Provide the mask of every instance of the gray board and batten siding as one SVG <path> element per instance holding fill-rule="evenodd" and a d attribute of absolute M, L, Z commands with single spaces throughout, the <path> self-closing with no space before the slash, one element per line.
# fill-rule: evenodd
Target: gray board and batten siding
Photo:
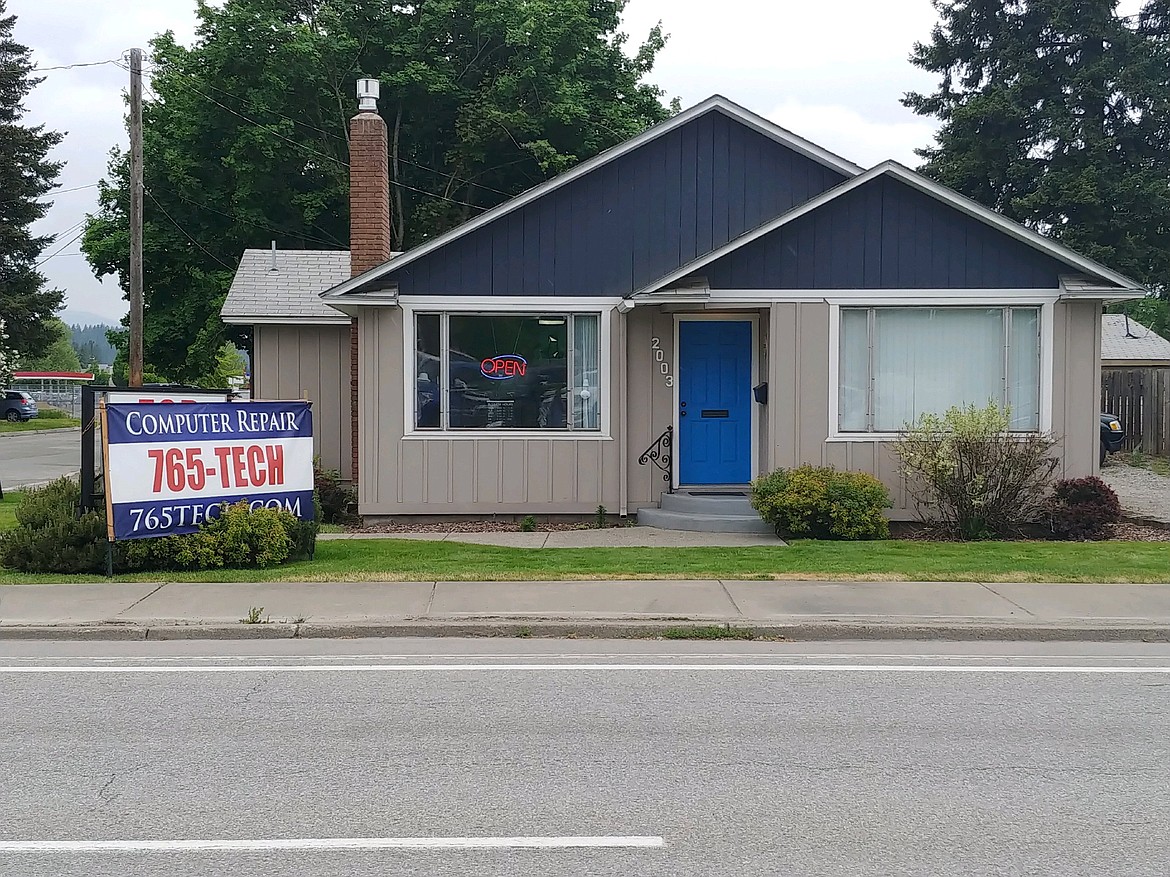
<path fill-rule="evenodd" d="M 344 325 L 261 324 L 253 326 L 252 378 L 253 398 L 274 400 L 307 399 L 313 402 L 314 452 L 325 469 L 338 471 L 348 480 L 352 454 L 350 376 L 350 326 Z"/>
<path fill-rule="evenodd" d="M 846 180 L 846 175 L 800 153 L 714 109 L 388 274 L 401 295 L 530 296 L 623 296 Z"/>
<path fill-rule="evenodd" d="M 599 504 L 614 512 L 655 504 L 667 486 L 658 468 L 638 465 L 638 456 L 673 420 L 675 393 L 653 362 L 651 338 L 659 338 L 668 362 L 674 362 L 674 323 L 677 315 L 656 307 L 639 307 L 627 315 L 610 311 L 612 367 L 606 385 L 612 407 L 613 437 L 597 438 L 510 436 L 504 431 L 491 438 L 450 433 L 404 438 L 403 357 L 403 311 L 396 308 L 369 308 L 358 317 L 361 331 L 363 445 L 359 488 L 361 513 L 374 518 L 393 515 L 590 514 Z M 759 375 L 770 383 L 769 404 L 756 407 L 758 446 L 756 473 L 808 463 L 873 473 L 892 489 L 895 519 L 913 517 L 913 502 L 900 476 L 891 442 L 882 440 L 830 441 L 830 305 L 816 302 L 777 302 L 756 309 L 734 311 L 735 316 L 760 317 Z M 1098 303 L 1083 301 L 1054 304 L 1052 416 L 1060 461 L 1057 477 L 1083 477 L 1097 472 L 1097 420 L 1099 357 L 1092 354 L 1099 342 Z"/>
<path fill-rule="evenodd" d="M 879 176 L 701 268 L 713 289 L 1053 289 L 1059 286 L 1059 276 L 1069 272 L 1069 266 L 895 178 Z"/>

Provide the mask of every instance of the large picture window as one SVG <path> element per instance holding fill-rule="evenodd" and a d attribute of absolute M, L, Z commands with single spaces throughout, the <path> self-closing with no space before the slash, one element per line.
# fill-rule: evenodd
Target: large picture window
<path fill-rule="evenodd" d="M 600 315 L 596 313 L 548 314 L 501 314 L 423 313 L 415 316 L 415 425 L 417 429 L 482 430 L 601 430 Z"/>
<path fill-rule="evenodd" d="M 1037 431 L 1040 425 L 1040 313 L 1038 308 L 918 307 L 842 308 L 840 326 L 838 424 L 840 433 L 894 433 L 926 413 L 942 414 L 951 406 L 995 402 L 1010 409 L 1012 430 Z"/>

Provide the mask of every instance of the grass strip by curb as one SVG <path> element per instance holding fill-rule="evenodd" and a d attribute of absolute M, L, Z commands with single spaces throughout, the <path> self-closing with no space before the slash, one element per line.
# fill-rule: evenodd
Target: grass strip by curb
<path fill-rule="evenodd" d="M 262 570 L 255 569 L 133 574 L 115 577 L 117 581 L 183 582 L 274 582 L 515 581 L 719 579 L 772 580 L 1044 582 L 1160 583 L 1170 581 L 1170 542 L 1118 542 L 1084 543 L 1021 542 L 942 543 L 905 541 L 851 542 L 794 541 L 789 547 L 520 549 L 458 543 L 399 540 L 337 540 L 319 542 L 315 559 Z M 101 576 L 36 575 L 1 572 L 0 584 L 79 583 L 109 581 Z"/>

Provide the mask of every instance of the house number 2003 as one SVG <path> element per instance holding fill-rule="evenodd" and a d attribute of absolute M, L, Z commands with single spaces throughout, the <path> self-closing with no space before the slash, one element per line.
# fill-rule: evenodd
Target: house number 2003
<path fill-rule="evenodd" d="M 665 359 L 665 354 L 661 347 L 661 342 L 659 337 L 652 337 L 651 342 L 651 348 L 653 352 L 655 361 L 658 365 L 660 372 L 664 377 L 667 388 L 673 388 L 674 384 L 674 378 L 670 373 L 670 364 Z"/>

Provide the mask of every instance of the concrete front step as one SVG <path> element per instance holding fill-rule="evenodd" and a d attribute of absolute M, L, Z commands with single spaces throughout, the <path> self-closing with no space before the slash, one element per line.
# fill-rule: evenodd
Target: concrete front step
<path fill-rule="evenodd" d="M 756 516 L 756 512 L 752 507 L 747 495 L 707 495 L 681 491 L 671 494 L 663 494 L 659 506 L 664 510 L 688 514 L 711 515 Z"/>
<path fill-rule="evenodd" d="M 743 533 L 764 535 L 773 533 L 772 528 L 753 511 L 750 515 L 719 514 L 708 514 L 676 511 L 654 508 L 638 509 L 637 517 L 639 525 L 671 530 L 719 533 Z"/>

